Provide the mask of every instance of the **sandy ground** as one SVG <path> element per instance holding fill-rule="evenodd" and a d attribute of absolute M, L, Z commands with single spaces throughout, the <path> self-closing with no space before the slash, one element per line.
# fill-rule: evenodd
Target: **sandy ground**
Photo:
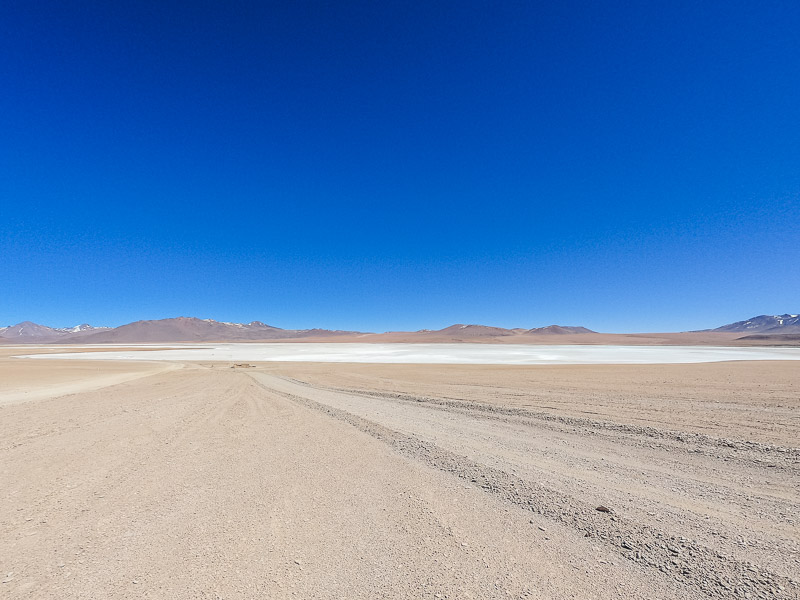
<path fill-rule="evenodd" d="M 30 354 L 30 348 L 0 348 L 0 405 L 59 396 L 97 389 L 180 367 L 180 365 L 172 363 L 84 361 L 77 364 L 69 364 L 62 360 L 23 360 L 10 358 L 21 351 Z M 52 352 L 52 349 L 39 348 L 32 353 Z"/>
<path fill-rule="evenodd" d="M 524 410 L 539 414 L 582 418 L 741 439 L 786 446 L 797 446 L 800 439 L 800 364 L 774 361 L 663 365 L 586 365 L 520 366 L 483 365 L 418 365 L 334 364 L 308 363 L 275 367 L 263 363 L 262 368 L 277 370 L 320 387 L 380 395 L 394 395 L 478 403 Z"/>
<path fill-rule="evenodd" d="M 797 363 L 726 363 L 699 365 L 504 367 L 273 363 L 238 369 L 222 363 L 194 364 L 26 361 L 0 358 L 0 375 L 7 389 L 48 387 L 49 396 L 0 406 L 0 598 L 800 598 L 800 452 L 797 447 L 800 371 Z M 137 376 L 132 380 L 74 393 L 73 384 L 103 377 Z"/>

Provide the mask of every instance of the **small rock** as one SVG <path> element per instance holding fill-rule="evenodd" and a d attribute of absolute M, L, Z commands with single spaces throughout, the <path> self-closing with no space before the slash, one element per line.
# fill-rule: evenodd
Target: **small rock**
<path fill-rule="evenodd" d="M 604 513 L 611 513 L 612 511 L 608 507 L 601 505 L 597 507 L 596 506 L 596 511 Z"/>
<path fill-rule="evenodd" d="M 546 530 L 546 528 L 542 526 L 538 526 L 538 529 L 541 531 L 545 532 Z"/>

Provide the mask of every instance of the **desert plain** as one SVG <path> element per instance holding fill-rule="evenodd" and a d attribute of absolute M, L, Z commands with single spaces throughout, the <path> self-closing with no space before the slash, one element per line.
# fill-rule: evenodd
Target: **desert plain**
<path fill-rule="evenodd" d="M 203 360 L 75 360 L 13 357 L 54 352 L 51 347 L 0 348 L 0 598 L 225 598 L 577 598 L 800 598 L 800 362 L 774 360 L 676 364 L 523 365 L 385 364 Z M 87 351 L 74 346 L 57 352 Z"/>

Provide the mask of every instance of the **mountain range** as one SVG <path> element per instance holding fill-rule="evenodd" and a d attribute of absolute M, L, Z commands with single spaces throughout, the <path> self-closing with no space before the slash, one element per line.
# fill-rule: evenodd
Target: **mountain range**
<path fill-rule="evenodd" d="M 585 327 L 554 325 L 529 329 L 523 328 L 510 329 L 474 324 L 455 324 L 439 330 L 421 330 L 413 332 L 389 332 L 381 334 L 321 329 L 292 330 L 279 328 L 257 321 L 243 324 L 188 317 L 138 321 L 114 328 L 93 326 L 86 324 L 65 328 L 53 328 L 27 321 L 8 327 L 0 327 L 0 343 L 78 343 L 82 344 L 111 343 L 229 342 L 268 341 L 286 340 L 391 341 L 447 342 L 481 341 L 528 342 L 556 336 L 579 344 L 576 340 L 585 339 L 588 343 L 590 337 L 608 337 L 616 334 L 599 334 Z M 764 315 L 715 328 L 692 333 L 759 334 L 761 338 L 800 333 L 800 317 L 796 314 Z M 650 334 L 618 334 L 624 336 L 641 336 Z M 666 334 L 675 336 L 684 334 Z"/>
<path fill-rule="evenodd" d="M 30 342 L 34 341 L 39 342 L 84 338 L 89 335 L 109 330 L 109 327 L 95 327 L 87 324 L 83 324 L 72 327 L 64 328 L 54 328 L 38 324 L 29 321 L 25 321 L 15 325 L 6 327 L 0 327 L 0 339 L 21 342 Z"/>
<path fill-rule="evenodd" d="M 26 321 L 10 327 L 0 328 L 0 341 L 16 343 L 67 343 L 78 342 L 82 344 L 107 343 L 185 342 L 231 341 L 257 341 L 309 337 L 317 337 L 351 335 L 358 332 L 335 331 L 318 329 L 302 330 L 286 330 L 255 321 L 246 324 L 225 322 L 191 317 L 179 317 L 157 320 L 146 320 L 138 321 L 114 328 L 104 327 L 95 327 L 85 324 L 69 328 L 53 328 Z"/>
<path fill-rule="evenodd" d="M 289 330 L 276 327 L 257 321 L 243 324 L 188 317 L 179 317 L 157 320 L 141 320 L 114 328 L 104 327 L 95 327 L 85 324 L 68 328 L 53 328 L 28 321 L 0 329 L 0 341 L 7 343 L 130 343 L 270 341 L 274 340 L 336 338 L 360 338 L 378 335 L 360 332 L 320 329 Z M 404 333 L 419 337 L 421 341 L 431 338 L 459 341 L 480 338 L 490 338 L 531 334 L 558 335 L 573 333 L 593 333 L 584 327 L 554 326 L 531 329 L 509 329 L 471 324 L 456 324 L 440 330 L 426 330 Z"/>

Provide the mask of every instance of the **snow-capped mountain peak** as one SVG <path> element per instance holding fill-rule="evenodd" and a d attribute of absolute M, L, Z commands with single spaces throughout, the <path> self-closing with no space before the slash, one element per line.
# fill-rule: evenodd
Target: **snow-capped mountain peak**
<path fill-rule="evenodd" d="M 741 321 L 722 326 L 715 329 L 715 331 L 732 332 L 761 333 L 767 332 L 774 333 L 793 333 L 800 332 L 800 314 L 787 314 L 778 315 L 762 315 L 751 318 L 745 321 Z"/>
<path fill-rule="evenodd" d="M 68 333 L 77 333 L 87 331 L 91 331 L 108 329 L 108 327 L 96 327 L 85 323 L 71 327 L 57 329 L 61 331 Z"/>

